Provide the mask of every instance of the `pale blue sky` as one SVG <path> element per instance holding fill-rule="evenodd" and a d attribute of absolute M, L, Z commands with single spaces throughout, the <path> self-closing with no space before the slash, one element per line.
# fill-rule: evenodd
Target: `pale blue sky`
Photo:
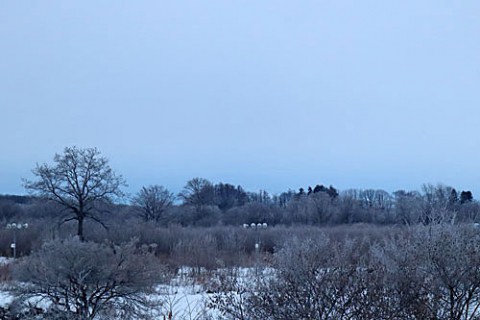
<path fill-rule="evenodd" d="M 119 1 L 0 1 L 0 108 L 1 112 L 0 193 L 24 193 L 20 178 L 31 178 L 30 171 L 36 163 L 50 162 L 55 152 L 61 152 L 65 146 L 98 147 L 111 161 L 112 167 L 126 178 L 133 193 L 143 185 L 160 184 L 178 192 L 189 178 L 198 177 L 241 185 L 252 191 L 262 188 L 274 193 L 320 183 L 346 188 L 419 189 L 422 183 L 443 183 L 480 193 L 480 1 L 286 1 L 270 0 L 232 1 L 223 0 Z"/>

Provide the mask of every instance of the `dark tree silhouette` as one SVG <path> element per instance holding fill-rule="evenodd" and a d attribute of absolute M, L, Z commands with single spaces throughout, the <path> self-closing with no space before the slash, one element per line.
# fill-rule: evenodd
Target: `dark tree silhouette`
<path fill-rule="evenodd" d="M 140 209 L 140 215 L 144 221 L 152 221 L 159 222 L 166 210 L 172 205 L 175 198 L 174 194 L 164 187 L 157 185 L 147 187 L 143 187 L 136 195 L 132 200 L 133 205 Z"/>
<path fill-rule="evenodd" d="M 107 158 L 101 156 L 100 152 L 95 148 L 80 149 L 76 147 L 66 147 L 63 154 L 54 155 L 54 165 L 36 165 L 32 172 L 37 177 L 36 181 L 24 180 L 24 187 L 35 195 L 54 201 L 66 209 L 68 215 L 62 219 L 61 223 L 74 220 L 78 222 L 77 234 L 81 241 L 84 241 L 84 220 L 89 218 L 105 226 L 101 220 L 96 216 L 96 205 L 102 202 L 111 202 L 115 199 L 124 196 L 121 187 L 126 185 L 122 176 L 116 175 L 109 165 Z"/>
<path fill-rule="evenodd" d="M 201 211 L 204 206 L 211 205 L 214 203 L 214 188 L 211 182 L 203 178 L 193 178 L 187 182 L 182 191 L 178 195 L 183 201 L 187 205 L 191 205 L 195 207 L 196 211 Z"/>
<path fill-rule="evenodd" d="M 223 211 L 224 211 L 236 206 L 242 206 L 247 202 L 248 198 L 247 194 L 240 186 L 236 187 L 230 184 L 226 183 L 219 183 L 214 186 L 214 201 L 217 206 Z"/>
<path fill-rule="evenodd" d="M 473 200 L 473 196 L 471 191 L 462 191 L 460 195 L 460 201 L 462 204 L 466 203 L 474 201 Z"/>

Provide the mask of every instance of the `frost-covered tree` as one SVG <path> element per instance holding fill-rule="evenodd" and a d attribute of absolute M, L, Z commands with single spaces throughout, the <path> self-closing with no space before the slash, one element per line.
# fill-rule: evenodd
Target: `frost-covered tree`
<path fill-rule="evenodd" d="M 77 220 L 77 235 L 83 242 L 84 238 L 84 220 L 90 219 L 103 224 L 97 215 L 96 204 L 103 202 L 110 202 L 124 195 L 120 188 L 126 185 L 124 179 L 112 170 L 106 158 L 95 148 L 82 149 L 75 147 L 66 147 L 63 154 L 56 154 L 53 159 L 54 165 L 45 164 L 36 166 L 32 171 L 37 180 L 24 180 L 24 187 L 33 194 L 55 202 L 66 209 L 67 215 L 63 217 L 61 223 Z"/>

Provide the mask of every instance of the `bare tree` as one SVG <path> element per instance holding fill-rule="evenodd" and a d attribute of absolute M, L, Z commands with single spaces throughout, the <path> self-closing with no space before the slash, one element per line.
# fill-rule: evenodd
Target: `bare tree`
<path fill-rule="evenodd" d="M 194 206 L 197 212 L 201 211 L 204 206 L 211 205 L 214 203 L 214 188 L 211 182 L 203 178 L 193 178 L 187 182 L 179 196 L 183 200 L 185 204 Z"/>
<path fill-rule="evenodd" d="M 359 281 L 364 270 L 361 263 L 361 252 L 357 243 L 352 241 L 338 242 L 332 242 L 324 234 L 314 239 L 301 240 L 293 239 L 274 255 L 274 268 L 268 276 L 256 280 L 257 282 L 247 287 L 235 282 L 232 288 L 214 296 L 212 300 L 212 306 L 217 308 L 224 314 L 234 319 L 354 319 L 356 310 L 355 305 L 357 299 L 365 290 L 365 281 Z M 228 280 L 222 283 L 228 287 L 233 284 Z"/>
<path fill-rule="evenodd" d="M 61 223 L 74 220 L 78 222 L 77 234 L 83 242 L 84 238 L 84 220 L 89 218 L 104 225 L 102 221 L 95 215 L 95 205 L 100 202 L 109 202 L 124 195 L 120 188 L 126 185 L 124 179 L 115 173 L 109 166 L 107 158 L 101 156 L 100 152 L 95 148 L 80 149 L 76 147 L 66 147 L 63 154 L 55 154 L 53 165 L 44 164 L 35 166 L 33 173 L 38 179 L 34 181 L 24 180 L 24 187 L 34 194 L 55 202 L 67 210 L 70 214 L 62 219 Z"/>
<path fill-rule="evenodd" d="M 413 191 L 398 190 L 393 193 L 395 201 L 394 210 L 396 218 L 396 221 L 408 225 L 413 225 L 419 223 L 422 219 L 422 214 L 423 200 L 422 196 L 419 192 Z"/>
<path fill-rule="evenodd" d="M 436 297 L 432 304 L 432 309 L 437 311 L 438 318 L 445 318 L 458 320 L 465 319 L 478 319 L 478 313 L 480 306 L 479 296 L 480 292 L 480 236 L 477 230 L 472 227 L 462 226 L 454 226 L 446 224 L 425 229 L 421 232 L 418 240 L 425 249 L 427 259 L 426 270 L 429 275 L 425 278 L 431 280 L 429 287 L 432 291 L 430 296 Z"/>
<path fill-rule="evenodd" d="M 292 240 L 276 254 L 275 263 L 276 275 L 268 284 L 265 290 L 261 291 L 257 298 L 268 303 L 260 303 L 260 309 L 266 309 L 274 318 L 289 319 L 342 319 L 355 318 L 352 314 L 355 300 L 364 290 L 363 284 L 360 280 L 362 271 L 360 244 L 349 240 L 342 242 L 336 242 L 329 240 L 325 235 L 314 239 L 308 239 L 304 241 Z M 266 296 L 262 297 L 265 292 Z"/>
<path fill-rule="evenodd" d="M 456 217 L 456 212 L 452 212 L 449 210 L 451 199 L 451 195 L 453 188 L 445 185 L 439 184 L 435 186 L 431 184 L 424 184 L 422 187 L 423 194 L 422 215 L 423 215 L 422 219 L 424 224 L 439 223 L 449 222 L 454 224 Z"/>
<path fill-rule="evenodd" d="M 329 222 L 333 215 L 338 214 L 335 210 L 335 202 L 334 204 L 335 199 L 325 192 L 317 192 L 311 194 L 307 199 L 307 203 L 310 210 L 313 214 L 312 220 L 316 224 L 321 224 Z"/>
<path fill-rule="evenodd" d="M 154 255 L 137 249 L 134 241 L 118 246 L 88 242 L 81 242 L 77 239 L 72 238 L 61 241 L 54 241 L 44 244 L 42 248 L 25 259 L 15 266 L 14 273 L 15 279 L 24 283 L 18 286 L 20 297 L 24 302 L 26 298 L 33 297 L 40 298 L 50 302 L 52 306 L 49 312 L 62 314 L 68 318 L 72 317 L 76 319 L 89 319 L 106 318 L 110 319 L 123 318 L 130 318 L 134 315 L 147 315 L 151 310 L 148 295 L 154 293 L 154 285 L 159 283 L 164 274 Z"/>
<path fill-rule="evenodd" d="M 141 217 L 146 221 L 153 221 L 158 222 L 163 216 L 166 210 L 172 205 L 175 198 L 174 194 L 164 187 L 157 185 L 147 187 L 143 187 L 136 195 L 132 200 L 132 204 L 140 209 Z"/>

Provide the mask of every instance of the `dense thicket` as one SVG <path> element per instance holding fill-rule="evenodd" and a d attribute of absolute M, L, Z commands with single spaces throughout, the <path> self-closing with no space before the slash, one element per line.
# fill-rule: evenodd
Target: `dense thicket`
<path fill-rule="evenodd" d="M 370 237 L 362 238 L 347 238 L 342 241 L 333 240 L 320 232 L 316 237 L 304 239 L 291 238 L 273 257 L 272 269 L 263 272 L 254 284 L 238 281 L 238 275 L 220 277 L 220 287 L 211 304 L 220 309 L 227 319 L 442 319 L 454 320 L 469 319 L 478 319 L 480 286 L 480 232 L 472 226 L 441 225 L 415 226 L 373 241 Z"/>

